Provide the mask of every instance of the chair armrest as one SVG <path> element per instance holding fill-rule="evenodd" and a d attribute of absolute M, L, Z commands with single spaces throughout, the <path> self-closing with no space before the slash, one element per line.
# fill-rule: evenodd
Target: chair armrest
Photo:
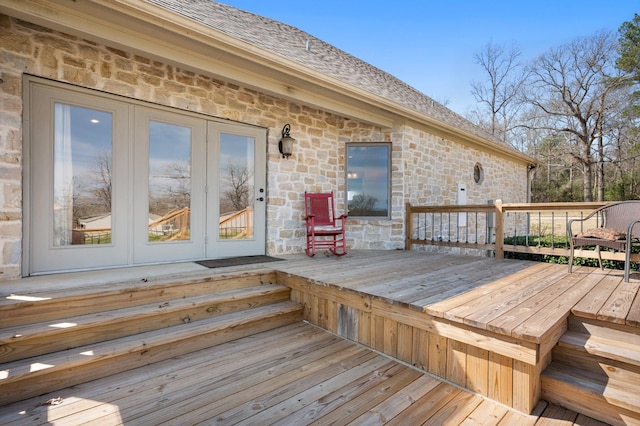
<path fill-rule="evenodd" d="M 574 233 L 572 231 L 572 226 L 574 222 L 582 222 L 586 220 L 588 218 L 583 218 L 581 219 L 572 219 L 567 222 L 567 226 L 566 230 L 568 239 L 570 239 L 574 237 Z"/>
<path fill-rule="evenodd" d="M 630 223 L 627 230 L 627 238 L 628 244 L 631 244 L 631 242 L 633 239 L 633 234 L 634 236 L 633 229 L 636 225 L 640 224 L 640 220 L 635 220 Z"/>

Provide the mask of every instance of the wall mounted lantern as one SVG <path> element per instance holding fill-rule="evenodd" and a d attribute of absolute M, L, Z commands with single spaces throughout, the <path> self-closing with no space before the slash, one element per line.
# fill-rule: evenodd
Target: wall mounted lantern
<path fill-rule="evenodd" d="M 290 136 L 290 124 L 285 124 L 282 131 L 282 138 L 279 143 L 279 150 L 283 158 L 287 158 L 292 155 L 293 146 L 295 139 Z"/>

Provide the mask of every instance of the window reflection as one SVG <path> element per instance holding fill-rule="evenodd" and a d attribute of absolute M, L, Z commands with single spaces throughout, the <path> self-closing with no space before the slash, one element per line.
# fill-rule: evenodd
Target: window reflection
<path fill-rule="evenodd" d="M 111 243 L 112 201 L 112 113 L 61 103 L 55 103 L 54 112 L 53 217 L 53 245 L 57 247 L 79 244 L 104 244 Z"/>
<path fill-rule="evenodd" d="M 165 241 L 190 240 L 191 194 L 191 128 L 150 120 L 149 125 L 149 214 L 148 241 L 153 242 Z"/>
<path fill-rule="evenodd" d="M 220 208 L 219 239 L 249 239 L 254 237 L 253 219 L 254 215 L 254 149 L 255 143 L 254 138 L 244 136 L 228 134 L 222 134 L 220 139 L 219 168 L 219 181 L 220 189 L 219 204 Z"/>
<path fill-rule="evenodd" d="M 390 185 L 389 181 L 390 171 L 390 144 L 383 143 L 369 144 L 359 143 L 357 144 L 347 144 L 347 159 L 346 163 L 347 179 L 347 203 L 349 216 L 362 217 L 389 217 L 390 208 L 389 201 Z"/>

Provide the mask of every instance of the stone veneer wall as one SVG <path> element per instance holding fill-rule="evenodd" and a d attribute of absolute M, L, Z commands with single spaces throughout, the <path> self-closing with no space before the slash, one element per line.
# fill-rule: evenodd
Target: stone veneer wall
<path fill-rule="evenodd" d="M 267 201 L 267 253 L 273 255 L 302 252 L 304 243 L 303 214 L 303 191 L 336 191 L 338 212 L 344 211 L 345 165 L 345 142 L 393 142 L 392 159 L 392 220 L 350 221 L 348 231 L 349 246 L 354 249 L 396 249 L 404 246 L 404 205 L 406 201 L 417 204 L 455 204 L 455 184 L 460 181 L 467 182 L 470 203 L 484 203 L 487 199 L 502 198 L 506 201 L 526 201 L 526 168 L 406 126 L 401 126 L 389 132 L 371 125 L 301 105 L 247 88 L 134 54 L 98 44 L 5 16 L 0 14 L 0 118 L 0 280 L 20 277 L 22 244 L 22 131 L 23 74 L 29 74 L 159 104 L 268 128 Z M 281 158 L 277 148 L 284 123 L 290 123 L 296 143 L 293 156 L 288 161 Z M 486 176 L 482 186 L 473 184 L 473 163 L 482 162 Z"/>

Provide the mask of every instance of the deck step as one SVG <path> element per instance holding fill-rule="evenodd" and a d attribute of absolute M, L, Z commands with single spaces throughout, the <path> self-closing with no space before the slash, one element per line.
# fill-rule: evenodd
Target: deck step
<path fill-rule="evenodd" d="M 100 342 L 158 329 L 196 321 L 220 315 L 289 300 L 290 288 L 277 285 L 260 285 L 253 287 L 245 287 L 220 291 L 214 294 L 196 296 L 164 301 L 77 316 L 60 317 L 55 320 L 23 325 L 15 325 L 0 329 L 0 364 L 26 358 Z"/>
<path fill-rule="evenodd" d="M 601 322 L 592 319 L 584 320 L 573 317 L 569 321 L 569 329 L 560 339 L 553 351 L 553 360 L 543 373 L 541 378 L 542 398 L 548 401 L 587 415 L 613 425 L 640 425 L 640 347 L 637 328 Z"/>
<path fill-rule="evenodd" d="M 303 317 L 303 309 L 301 305 L 288 301 L 225 314 L 191 323 L 184 323 L 171 327 L 120 338 L 20 360 L 0 365 L 0 405 L 9 403 L 78 384 L 213 346 L 264 331 L 301 321 Z"/>
<path fill-rule="evenodd" d="M 184 298 L 215 293 L 221 291 L 276 283 L 276 272 L 270 268 L 245 272 L 228 274 L 206 271 L 179 277 L 159 277 L 126 282 L 116 282 L 95 286 L 90 285 L 68 289 L 51 289 L 46 291 L 12 294 L 0 298 L 0 316 L 4 327 L 51 321 L 69 316 L 77 316 L 146 304 L 159 303 Z"/>
<path fill-rule="evenodd" d="M 553 361 L 544 371 L 542 377 L 542 399 L 557 404 L 610 424 L 623 426 L 632 425 L 640 425 L 640 407 L 638 397 L 640 393 L 640 383 L 610 378 L 604 371 L 599 373 L 594 370 L 586 371 L 573 365 Z"/>
<path fill-rule="evenodd" d="M 559 346 L 565 347 L 603 358 L 609 359 L 629 364 L 636 367 L 640 368 L 640 345 L 634 344 L 632 342 L 623 340 L 606 338 L 573 331 L 568 331 L 559 339 Z"/>

